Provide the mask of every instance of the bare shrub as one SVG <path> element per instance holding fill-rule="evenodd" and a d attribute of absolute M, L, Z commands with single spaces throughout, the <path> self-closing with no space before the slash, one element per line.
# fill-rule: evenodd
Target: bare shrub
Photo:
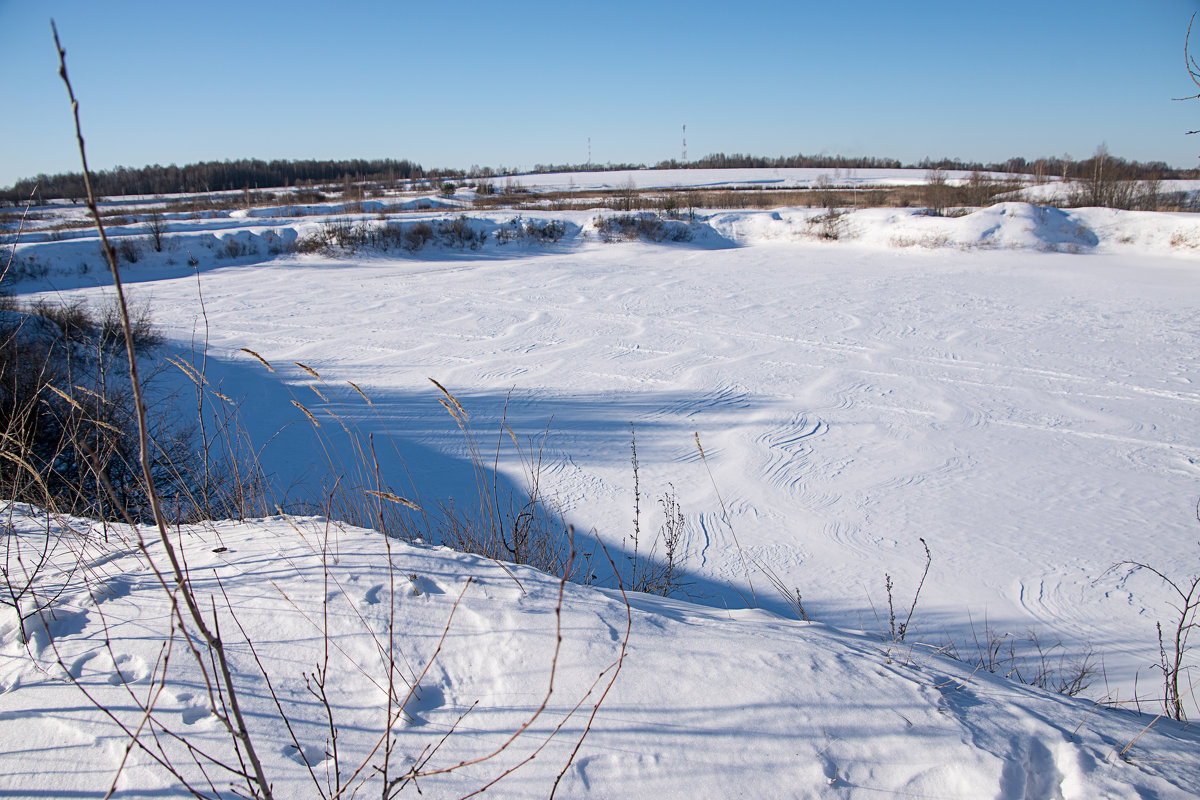
<path fill-rule="evenodd" d="M 1144 571 L 1156 576 L 1177 598 L 1170 606 L 1173 612 L 1165 632 L 1162 621 L 1156 623 L 1159 652 L 1159 662 L 1153 666 L 1161 673 L 1163 681 L 1163 695 L 1161 700 L 1164 715 L 1179 721 L 1187 721 L 1186 698 L 1191 696 L 1192 704 L 1196 703 L 1193 691 L 1195 681 L 1190 680 L 1190 674 L 1198 666 L 1190 661 L 1190 636 L 1200 625 L 1200 573 L 1182 578 L 1174 578 L 1152 566 L 1141 562 L 1126 561 L 1112 567 L 1125 571 L 1127 577 L 1139 571 Z M 1200 522 L 1200 501 L 1196 508 L 1196 517 Z"/>
<path fill-rule="evenodd" d="M 811 234 L 821 239 L 829 241 L 837 241 L 846 236 L 846 226 L 845 213 L 832 208 L 827 212 L 811 218 L 806 221 Z"/>
<path fill-rule="evenodd" d="M 140 353 L 160 346 L 165 340 L 154 324 L 149 303 L 143 303 L 129 309 L 129 327 L 135 352 Z M 106 348 L 122 348 L 123 320 L 115 302 L 106 305 L 102 310 L 98 323 L 99 342 Z"/>
<path fill-rule="evenodd" d="M 834 192 L 834 183 L 830 176 L 826 173 L 822 173 L 817 178 L 814 185 L 814 191 L 820 205 L 826 208 L 828 214 L 833 215 L 837 206 L 837 196 Z"/>
<path fill-rule="evenodd" d="M 467 217 L 461 216 L 448 221 L 444 220 L 438 220 L 437 232 L 440 238 L 450 246 L 461 248 L 468 247 L 472 249 L 478 248 L 483 243 L 483 235 L 471 222 Z"/>
<path fill-rule="evenodd" d="M 422 220 L 413 223 L 360 221 L 338 218 L 325 221 L 316 231 L 296 241 L 290 248 L 293 252 L 353 253 L 363 248 L 374 249 L 386 252 L 397 247 L 411 253 L 417 252 L 432 244 L 450 248 L 475 250 L 483 246 L 487 238 L 486 232 L 471 219 L 464 215 L 451 219 Z"/>
<path fill-rule="evenodd" d="M 263 233 L 261 238 L 266 241 L 268 255 L 275 256 L 279 255 L 287 251 L 287 246 L 283 238 L 274 229 Z"/>
<path fill-rule="evenodd" d="M 404 249 L 410 252 L 415 252 L 423 248 L 433 237 L 433 228 L 428 222 L 422 221 L 404 227 L 402 234 L 403 244 Z"/>
<path fill-rule="evenodd" d="M 230 234 L 223 237 L 222 240 L 221 248 L 217 253 L 217 258 L 227 258 L 232 259 L 244 257 L 248 255 L 256 255 L 258 251 L 257 246 L 253 241 Z"/>
<path fill-rule="evenodd" d="M 1097 149 L 1093 157 L 1082 164 L 1082 176 L 1072 183 L 1065 202 L 1067 206 L 1087 206 L 1108 207 L 1122 209 L 1159 210 L 1166 202 L 1161 189 L 1161 179 L 1154 174 L 1140 179 L 1127 161 L 1112 156 L 1102 143 Z"/>
<path fill-rule="evenodd" d="M 660 207 L 664 215 L 670 219 L 677 219 L 679 216 L 679 200 L 676 192 L 668 191 L 662 197 Z"/>
<path fill-rule="evenodd" d="M 633 533 L 625 539 L 623 547 L 630 574 L 629 586 L 633 591 L 667 596 L 671 596 L 681 591 L 685 585 L 683 578 L 683 567 L 686 561 L 686 552 L 681 548 L 685 525 L 685 517 L 678 504 L 676 493 L 673 485 L 657 500 L 664 518 L 649 548 L 643 548 L 641 529 L 641 490 L 635 426 L 631 421 L 631 459 L 634 495 Z"/>
<path fill-rule="evenodd" d="M 638 197 L 638 188 L 632 176 L 629 176 L 616 191 L 617 209 L 627 212 L 634 210 Z"/>
<path fill-rule="evenodd" d="M 126 364 L 124 334 L 110 306 L 98 320 L 82 302 L 56 305 L 41 301 L 30 306 L 30 313 L 8 312 L 0 331 L 0 489 L 9 499 L 101 519 L 145 518 L 147 498 L 136 477 L 137 446 L 133 395 L 110 377 Z M 151 470 L 183 517 L 195 516 L 185 501 L 191 458 L 186 425 L 161 423 L 152 428 Z M 162 341 L 151 323 L 149 309 L 143 306 L 130 318 L 134 352 L 146 352 Z"/>
<path fill-rule="evenodd" d="M 13 253 L 0 279 L 0 286 L 8 287 L 22 280 L 35 280 L 46 277 L 49 273 L 50 265 L 35 253 L 23 254 Z"/>
<path fill-rule="evenodd" d="M 31 303 L 28 309 L 30 313 L 48 320 L 55 324 L 67 340 L 79 342 L 85 341 L 97 327 L 96 321 L 85 300 L 78 299 L 65 303 L 55 303 L 41 298 Z"/>
<path fill-rule="evenodd" d="M 140 259 L 142 254 L 142 248 L 139 242 L 133 237 L 126 236 L 119 241 L 116 248 L 116 252 L 122 259 L 131 264 L 137 263 Z"/>
<path fill-rule="evenodd" d="M 1001 189 L 1000 185 L 986 173 L 976 170 L 971 173 L 965 188 L 966 192 L 965 200 L 967 205 L 981 207 L 991 204 Z"/>
<path fill-rule="evenodd" d="M 598 217 L 594 222 L 595 227 L 602 240 L 606 242 L 641 239 L 652 242 L 684 242 L 691 241 L 693 237 L 692 229 L 684 222 L 673 220 L 665 220 L 653 212 L 641 212 L 636 214 L 624 214 Z"/>
<path fill-rule="evenodd" d="M 972 618 L 970 622 L 971 639 L 962 646 L 951 642 L 936 649 L 939 653 L 1024 684 L 1071 696 L 1077 696 L 1088 689 L 1099 674 L 1098 656 L 1089 644 L 1078 656 L 1068 653 L 1062 642 L 1044 643 L 1037 634 L 1031 631 L 1019 635 L 993 627 L 985 616 L 981 631 Z"/>

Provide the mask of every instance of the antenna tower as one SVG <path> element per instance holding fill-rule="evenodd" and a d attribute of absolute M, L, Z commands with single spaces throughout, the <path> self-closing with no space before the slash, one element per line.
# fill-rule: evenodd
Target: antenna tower
<path fill-rule="evenodd" d="M 687 155 L 686 132 L 686 123 L 682 127 L 682 155 L 681 160 L 683 164 L 687 164 Z"/>

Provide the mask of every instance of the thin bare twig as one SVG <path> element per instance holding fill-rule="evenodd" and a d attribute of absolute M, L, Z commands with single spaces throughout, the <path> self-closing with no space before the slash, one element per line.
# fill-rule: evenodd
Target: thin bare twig
<path fill-rule="evenodd" d="M 65 50 L 61 44 L 56 26 L 52 20 L 52 29 L 59 60 L 59 75 L 67 90 L 72 110 L 89 210 L 96 224 L 102 248 L 112 273 L 125 343 L 138 432 L 139 456 L 147 496 L 163 547 L 171 564 L 172 571 L 193 622 L 219 666 L 224 685 L 223 692 L 234 718 L 235 725 L 226 724 L 230 734 L 240 744 L 239 755 L 243 750 L 254 771 L 254 780 L 248 786 L 254 795 L 271 800 L 272 790 L 255 749 L 239 704 L 230 666 L 220 639 L 209 629 L 168 534 L 166 521 L 151 470 L 145 405 L 138 373 L 136 353 L 129 313 L 115 253 L 101 221 L 90 176 L 79 114 L 79 103 L 74 94 L 67 71 Z"/>
<path fill-rule="evenodd" d="M 729 515 L 728 511 L 715 480 L 697 430 L 693 435 L 696 445 L 722 509 L 723 518 L 733 538 L 747 579 L 747 583 L 750 589 L 753 607 L 759 607 L 748 564 Z"/>

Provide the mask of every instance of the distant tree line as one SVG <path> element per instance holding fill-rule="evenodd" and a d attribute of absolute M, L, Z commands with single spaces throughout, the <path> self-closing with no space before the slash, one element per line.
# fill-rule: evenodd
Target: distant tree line
<path fill-rule="evenodd" d="M 235 161 L 209 161 L 180 167 L 155 165 L 138 168 L 118 167 L 93 173 L 93 186 L 100 196 L 194 193 L 339 183 L 371 181 L 389 183 L 427 178 L 427 173 L 420 165 L 408 160 L 377 159 L 373 160 L 275 160 L 244 159 Z M 0 190 L 0 200 L 11 203 L 24 202 L 36 188 L 35 201 L 59 198 L 78 199 L 85 195 L 82 173 L 59 173 L 20 180 L 9 189 Z M 440 170 L 438 174 L 444 176 L 461 176 L 462 171 Z"/>
<path fill-rule="evenodd" d="M 1151 162 L 1129 161 L 1112 155 L 1102 146 L 1088 159 L 1073 160 L 1068 156 L 1042 158 L 1030 161 L 1022 157 L 1014 157 L 1002 162 L 987 163 L 948 158 L 936 159 L 926 158 L 917 163 L 905 164 L 897 159 L 882 157 L 854 157 L 800 154 L 773 158 L 736 154 L 715 153 L 684 164 L 674 159 L 655 164 L 656 169 L 790 168 L 853 169 L 898 169 L 903 168 L 955 170 L 1023 174 L 1046 179 L 1054 178 L 1079 179 L 1093 176 L 1098 160 L 1118 180 L 1172 179 L 1195 178 L 1198 171 L 1173 168 L 1161 161 Z"/>
<path fill-rule="evenodd" d="M 898 159 L 871 157 L 853 157 L 818 155 L 807 156 L 799 154 L 791 156 L 781 156 L 773 158 L 738 154 L 715 153 L 693 161 L 683 162 L 673 159 L 659 162 L 655 165 L 655 169 L 682 169 L 783 168 L 873 169 L 897 169 L 906 166 Z"/>
<path fill-rule="evenodd" d="M 183 194 L 339 184 L 347 186 L 371 182 L 391 187 L 403 182 L 453 178 L 486 178 L 516 174 L 518 170 L 473 166 L 467 171 L 451 169 L 427 170 L 410 160 L 274 160 L 244 159 L 235 161 L 212 161 L 182 166 L 119 167 L 94 173 L 94 187 L 100 196 Z M 907 164 L 893 158 L 802 155 L 771 157 L 717 153 L 692 161 L 662 160 L 653 166 L 657 169 L 803 168 L 842 170 L 907 168 L 996 172 L 1031 175 L 1037 180 L 1062 179 L 1087 180 L 1102 172 L 1107 181 L 1139 181 L 1197 177 L 1198 171 L 1173 168 L 1162 162 L 1133 162 L 1111 155 L 1103 146 L 1089 159 L 1074 160 L 1067 156 L 1028 160 L 1022 157 L 988 163 L 946 158 Z M 20 204 L 33 194 L 36 203 L 51 199 L 81 199 L 85 192 L 81 173 L 61 173 L 24 179 L 0 192 L 0 204 Z M 646 164 L 538 164 L 527 172 L 541 173 L 646 169 Z"/>

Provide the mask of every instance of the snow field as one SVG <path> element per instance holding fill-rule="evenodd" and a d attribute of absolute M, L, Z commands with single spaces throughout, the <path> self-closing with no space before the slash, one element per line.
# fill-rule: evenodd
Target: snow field
<path fill-rule="evenodd" d="M 702 219 L 691 242 L 603 244 L 584 235 L 594 213 L 557 214 L 576 232 L 559 243 L 345 257 L 269 255 L 263 234 L 291 228 L 298 237 L 317 222 L 214 219 L 175 234 L 180 248 L 126 269 L 135 296 L 148 300 L 177 352 L 189 351 L 200 323 L 195 270 L 177 261 L 192 237 L 242 237 L 260 252 L 200 263 L 212 373 L 241 398 L 247 429 L 264 441 L 284 428 L 262 455 L 283 488 L 323 470 L 292 395 L 318 415 L 344 412 L 353 400 L 312 396 L 293 360 L 316 368 L 329 385 L 352 380 L 373 400 L 357 424 L 395 446 L 393 489 L 431 501 L 471 487 L 465 444 L 427 377 L 448 386 L 487 436 L 505 419 L 522 442 L 549 429 L 541 480 L 570 523 L 620 551 L 633 515 L 629 422 L 637 428 L 644 533 L 658 528 L 656 499 L 673 486 L 684 512 L 689 597 L 703 606 L 638 597 L 628 660 L 564 785 L 565 796 L 698 795 L 851 796 L 873 792 L 1000 797 L 1189 796 L 1196 771 L 1194 735 L 1160 722 L 1143 741 L 1147 758 L 1170 757 L 1170 766 L 1124 763 L 1115 755 L 1150 721 L 1037 692 L 925 653 L 948 640 L 963 649 L 984 626 L 1019 637 L 1029 630 L 1073 659 L 1095 648 L 1105 670 L 1090 696 L 1123 701 L 1156 688 L 1154 622 L 1168 618 L 1168 592 L 1151 578 L 1109 568 L 1131 558 L 1184 574 L 1195 566 L 1200 330 L 1195 326 L 1200 281 L 1189 241 L 1200 240 L 1190 216 L 1004 204 L 953 220 L 882 208 L 845 215 L 846 241 L 818 242 L 805 209 L 718 213 Z M 452 630 L 489 645 L 450 657 L 432 695 L 445 704 L 419 711 L 445 728 L 473 698 L 498 721 L 485 730 L 510 730 L 530 708 L 511 698 L 546 652 L 530 604 L 558 588 L 522 571 L 541 590 L 525 598 L 502 578 L 470 587 Z M 569 586 L 566 610 L 584 654 L 563 667 L 584 677 L 611 663 L 622 610 L 612 594 Z M 420 594 L 437 612 L 412 622 L 415 650 L 441 632 L 456 585 L 496 567 L 468 556 L 417 548 L 425 572 L 455 576 Z M 49 266 L 46 282 L 95 298 L 72 266 L 95 243 L 83 239 L 24 246 Z M 888 648 L 884 574 L 894 578 L 897 606 L 906 610 L 924 565 L 923 537 L 934 555 L 905 649 Z M 761 611 L 724 611 L 756 601 L 766 611 L 789 612 L 765 574 L 800 590 L 817 625 L 786 622 Z M 237 607 L 267 609 L 254 578 L 272 558 L 256 556 L 220 572 L 247 576 Z M 541 793 L 556 772 L 539 759 L 496 790 Z M 313 643 L 311 631 L 263 629 L 285 662 L 290 641 Z M 495 462 L 502 479 L 520 486 L 521 457 L 506 448 Z M 94 656 L 97 683 L 126 672 L 118 656 Z M 245 346 L 280 366 L 284 384 L 239 350 Z M 482 772 L 449 779 L 449 793 L 477 788 Z M 367 661 L 372 645 L 348 635 L 353 662 Z M 278 520 L 262 528 L 279 541 L 292 536 Z M 341 540 L 376 548 L 368 534 L 351 531 Z M 486 229 L 513 215 L 471 215 Z M 221 540 L 257 530 L 220 524 Z M 323 755 L 318 720 L 305 744 Z M 362 601 L 382 582 L 376 563 Z M 294 566 L 302 584 L 313 583 L 312 567 Z M 466 735 L 446 755 L 472 750 Z"/>

